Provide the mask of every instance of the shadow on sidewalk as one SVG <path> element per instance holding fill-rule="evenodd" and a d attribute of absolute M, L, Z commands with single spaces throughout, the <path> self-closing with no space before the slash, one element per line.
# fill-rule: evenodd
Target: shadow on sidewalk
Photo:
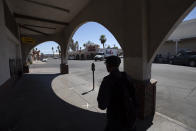
<path fill-rule="evenodd" d="M 82 109 L 69 104 L 57 97 L 53 91 L 51 86 L 52 80 L 56 77 L 61 74 L 25 74 L 16 84 L 14 87 L 8 88 L 1 88 L 0 91 L 0 131 L 103 131 L 105 126 L 106 121 L 105 114 L 97 113 Z M 148 127 L 144 129 L 139 130 L 145 131 Z"/>

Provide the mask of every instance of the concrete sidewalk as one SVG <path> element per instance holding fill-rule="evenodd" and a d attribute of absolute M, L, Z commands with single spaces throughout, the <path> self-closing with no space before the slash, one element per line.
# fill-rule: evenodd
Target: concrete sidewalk
<path fill-rule="evenodd" d="M 56 95 L 65 101 L 80 108 L 94 112 L 101 113 L 105 113 L 105 111 L 102 111 L 98 109 L 97 102 L 96 98 L 98 93 L 98 87 L 96 84 L 95 91 L 87 92 L 92 89 L 92 84 L 88 82 L 73 74 L 69 74 L 67 75 L 63 75 L 56 77 L 52 83 L 52 87 Z M 160 113 L 156 112 L 152 124 L 149 117 L 146 121 L 142 121 L 138 120 L 138 129 L 144 131 L 142 130 L 155 131 L 194 131 L 196 130 L 189 127 L 182 123 L 172 119 Z"/>
<path fill-rule="evenodd" d="M 1 104 L 0 113 L 0 131 L 100 131 L 104 129 L 105 123 L 105 115 L 101 113 L 97 113 L 82 109 L 67 102 L 62 100 L 57 97 L 52 89 L 51 85 L 52 81 L 56 78 L 58 79 L 59 74 L 25 74 L 17 83 L 14 87 L 8 88 L 0 88 L 0 106 Z M 75 95 L 74 93 L 69 95 Z M 75 99 L 78 101 L 81 99 Z"/>
<path fill-rule="evenodd" d="M 14 87 L 8 88 L 0 89 L 0 105 L 2 105 L 0 109 L 0 131 L 103 131 L 106 123 L 105 113 L 97 108 L 97 103 L 96 99 L 98 90 L 98 86 L 96 86 L 95 91 L 82 95 L 83 93 L 87 92 L 92 89 L 92 85 L 86 81 L 72 74 L 67 75 L 53 74 L 25 74 L 17 83 Z M 161 114 L 156 113 L 152 124 L 151 120 L 152 118 L 147 119 L 144 121 L 138 121 L 138 130 L 141 131 L 194 131 L 181 123 L 171 119 Z"/>

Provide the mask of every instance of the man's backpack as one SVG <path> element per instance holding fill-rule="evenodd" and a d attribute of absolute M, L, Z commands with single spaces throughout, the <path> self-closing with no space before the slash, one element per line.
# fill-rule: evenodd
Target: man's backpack
<path fill-rule="evenodd" d="M 127 124 L 130 127 L 128 128 L 132 128 L 135 124 L 136 120 L 136 104 L 135 91 L 133 85 L 128 79 L 127 74 L 124 72 L 122 72 L 122 81 L 123 87 L 122 85 L 123 91 L 123 103 L 125 111 L 126 117 L 125 115 Z"/>

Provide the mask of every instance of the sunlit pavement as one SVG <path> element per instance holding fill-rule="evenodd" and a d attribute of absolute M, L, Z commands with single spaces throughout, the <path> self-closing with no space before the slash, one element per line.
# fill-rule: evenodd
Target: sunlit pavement
<path fill-rule="evenodd" d="M 157 87 L 157 88 L 156 111 L 170 117 L 171 118 L 191 127 L 196 129 L 196 112 L 195 114 L 196 108 L 196 67 L 190 67 L 174 65 L 164 64 L 153 64 L 152 67 L 152 78 L 158 80 Z M 75 61 L 71 60 L 73 61 L 69 61 L 70 70 L 70 74 L 76 75 L 76 76 L 81 78 L 82 79 L 87 81 L 91 85 L 90 89 L 92 86 L 92 73 L 90 69 L 90 66 L 92 62 L 94 62 L 96 66 L 95 75 L 96 80 L 95 81 L 97 86 L 99 87 L 103 77 L 104 76 L 108 74 L 105 68 L 104 62 L 85 61 Z M 122 63 L 120 69 L 123 70 L 123 66 Z"/>
<path fill-rule="evenodd" d="M 90 88 L 88 87 L 92 87 L 88 82 L 73 74 L 68 74 L 70 75 L 63 75 L 59 76 L 53 80 L 52 85 L 53 90 L 58 97 L 72 105 L 74 105 L 85 110 L 89 110 L 89 111 L 101 113 L 105 113 L 105 111 L 102 111 L 98 109 L 96 99 L 98 91 L 98 87 L 96 85 L 95 91 L 93 91 L 89 92 L 87 91 L 90 91 Z M 184 131 L 193 130 L 182 123 L 168 117 L 164 115 L 157 112 L 156 112 L 153 123 L 154 124 L 150 123 L 150 128 L 148 125 L 146 128 L 142 128 L 142 130 L 147 129 L 149 130 L 147 131 L 175 131 L 173 130 L 180 131 Z M 86 91 L 87 93 L 88 94 L 83 95 Z M 141 128 L 140 126 L 137 128 Z M 145 124 L 144 124 L 145 126 L 147 125 Z"/>
<path fill-rule="evenodd" d="M 172 118 L 192 127 L 196 129 L 196 124 L 195 126 L 196 120 L 196 89 L 196 68 L 181 66 L 158 64 L 153 64 L 152 69 L 152 78 L 154 78 L 158 80 L 157 89 L 157 102 L 156 111 L 161 113 Z"/>
<path fill-rule="evenodd" d="M 154 126 L 157 121 L 156 118 L 169 118 L 169 120 L 176 121 L 173 123 L 179 123 L 176 125 L 180 125 L 185 128 L 187 124 L 190 127 L 195 128 L 196 117 L 195 112 L 196 108 L 195 97 L 195 92 L 194 88 L 196 84 L 196 68 L 163 64 L 153 64 L 152 69 L 152 78 L 158 79 L 157 92 L 157 112 L 162 113 L 156 117 L 155 115 L 155 119 Z M 98 88 L 100 84 L 102 79 L 107 73 L 103 62 L 86 61 L 69 61 L 70 74 L 60 76 L 55 79 L 52 84 L 56 85 L 55 82 L 60 84 L 57 86 L 52 86 L 54 91 L 60 98 L 81 108 L 96 112 L 101 111 L 97 107 L 96 99 Z M 94 62 L 96 66 L 95 76 L 96 80 L 96 90 L 85 95 L 80 95 L 83 93 L 88 91 L 92 89 L 92 74 L 90 66 L 92 62 Z M 49 67 L 54 69 L 54 73 L 58 69 L 59 65 L 56 61 L 50 60 L 45 66 L 49 65 Z M 40 68 L 40 72 L 47 72 L 47 68 Z M 71 95 L 67 92 L 72 92 L 76 95 Z M 76 97 L 80 98 L 80 101 L 77 100 Z M 32 70 L 37 69 L 36 67 Z M 122 64 L 121 69 L 122 71 Z"/>

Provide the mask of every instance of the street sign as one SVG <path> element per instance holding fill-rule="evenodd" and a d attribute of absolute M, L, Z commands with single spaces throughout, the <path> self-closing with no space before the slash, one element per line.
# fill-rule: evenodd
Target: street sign
<path fill-rule="evenodd" d="M 36 43 L 34 39 L 30 37 L 21 37 L 21 39 L 22 43 L 27 44 L 35 44 Z"/>

